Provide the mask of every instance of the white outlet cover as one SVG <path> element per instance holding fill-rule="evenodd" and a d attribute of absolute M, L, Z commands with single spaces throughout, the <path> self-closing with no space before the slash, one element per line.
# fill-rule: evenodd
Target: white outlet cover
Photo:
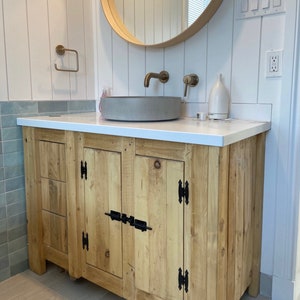
<path fill-rule="evenodd" d="M 269 50 L 271 51 L 266 51 L 266 56 L 265 63 L 266 61 L 265 68 L 265 74 L 266 78 L 282 77 L 282 70 L 283 54 L 283 50 Z M 272 71 L 272 65 L 271 67 L 272 62 L 271 61 L 273 56 L 277 56 L 278 58 L 278 67 L 277 71 Z"/>

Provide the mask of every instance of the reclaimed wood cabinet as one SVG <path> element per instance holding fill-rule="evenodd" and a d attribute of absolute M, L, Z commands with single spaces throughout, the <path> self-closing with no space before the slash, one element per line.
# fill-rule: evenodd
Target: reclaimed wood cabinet
<path fill-rule="evenodd" d="M 265 133 L 260 134 L 223 147 L 207 146 L 173 142 L 75 132 L 51 130 L 23 127 L 25 160 L 29 255 L 30 268 L 40 274 L 46 271 L 45 261 L 49 260 L 67 269 L 72 277 L 83 277 L 127 299 L 169 299 L 238 300 L 248 288 L 250 295 L 257 295 L 259 287 L 261 236 L 261 218 L 263 190 Z"/>
<path fill-rule="evenodd" d="M 24 159 L 25 169 L 26 199 L 28 242 L 29 267 L 38 274 L 43 274 L 46 270 L 46 261 L 48 260 L 69 271 L 70 275 L 76 278 L 80 276 L 77 264 L 79 246 L 76 223 L 77 224 L 76 218 L 77 214 L 75 200 L 76 202 L 75 183 L 75 152 L 73 139 L 73 135 L 69 132 L 54 130 L 27 128 L 24 131 Z"/>

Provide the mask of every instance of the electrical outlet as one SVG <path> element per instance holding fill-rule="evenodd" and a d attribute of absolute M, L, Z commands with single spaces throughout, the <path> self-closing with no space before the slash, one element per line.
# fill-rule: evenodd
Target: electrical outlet
<path fill-rule="evenodd" d="M 282 76 L 282 50 L 272 51 L 274 50 L 270 51 L 267 51 L 266 54 L 266 77 L 270 77 L 268 78 L 274 77 L 278 77 Z"/>

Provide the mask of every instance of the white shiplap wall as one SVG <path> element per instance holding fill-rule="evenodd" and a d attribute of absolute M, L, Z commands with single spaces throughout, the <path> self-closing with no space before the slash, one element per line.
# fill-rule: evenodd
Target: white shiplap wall
<path fill-rule="evenodd" d="M 94 99 L 95 93 L 94 78 L 94 54 L 93 43 L 94 39 L 93 30 L 92 6 L 94 2 L 87 0 L 0 0 L 0 100 L 63 100 Z M 80 69 L 78 73 L 58 72 L 54 69 L 54 62 L 61 66 L 70 67 L 74 69 L 75 65 L 74 55 L 68 53 L 61 59 L 55 52 L 55 46 L 61 44 L 68 48 L 76 49 L 79 54 Z"/>

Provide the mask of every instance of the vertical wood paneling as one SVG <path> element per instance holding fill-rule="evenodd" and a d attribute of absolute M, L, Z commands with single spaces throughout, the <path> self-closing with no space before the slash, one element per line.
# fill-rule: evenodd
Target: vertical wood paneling
<path fill-rule="evenodd" d="M 136 14 L 135 23 L 135 32 L 136 36 L 140 41 L 144 41 L 145 39 L 145 25 L 144 20 L 145 0 L 141 0 L 139 1 L 135 1 L 135 16 Z M 142 12 L 143 13 L 138 13 L 138 12 Z"/>
<path fill-rule="evenodd" d="M 97 40 L 96 32 L 98 23 L 96 23 L 96 19 L 94 16 L 99 14 L 100 6 L 99 1 L 96 3 L 99 5 L 95 5 L 94 1 L 83 1 L 84 34 L 85 54 L 82 60 L 85 61 L 86 67 L 85 79 L 86 83 L 86 99 L 95 99 L 97 94 L 96 83 L 98 78 L 96 71 L 97 67 L 96 63 L 97 59 L 97 54 L 95 50 L 97 46 L 96 42 Z"/>
<path fill-rule="evenodd" d="M 154 1 L 153 3 L 154 7 L 153 7 L 155 19 L 154 24 L 154 38 L 153 43 L 159 43 L 162 41 L 163 23 L 164 12 L 163 9 L 163 2 L 165 1 L 155 0 Z"/>
<path fill-rule="evenodd" d="M 84 25 L 83 0 L 67 0 L 67 19 L 68 41 L 68 47 L 72 49 L 77 49 L 79 56 L 79 72 L 75 73 L 70 73 L 70 85 L 71 99 L 77 99 L 75 100 L 86 99 L 86 93 L 87 95 L 86 86 L 86 66 L 85 59 L 86 55 L 85 50 L 85 44 L 83 43 L 85 34 L 84 31 Z M 75 54 L 69 57 L 73 59 L 70 59 L 70 66 L 76 66 Z"/>
<path fill-rule="evenodd" d="M 145 93 L 144 82 L 144 78 L 146 73 L 145 68 L 145 50 L 143 51 L 140 50 L 140 47 L 132 45 L 129 45 L 129 66 L 130 64 L 129 73 L 129 95 L 144 95 Z"/>
<path fill-rule="evenodd" d="M 127 29 L 131 32 L 135 34 L 135 14 L 134 5 L 135 1 L 133 0 L 124 0 L 124 22 L 126 25 Z"/>
<path fill-rule="evenodd" d="M 217 78 L 218 73 L 223 73 L 224 83 L 229 90 L 230 86 L 231 65 L 232 55 L 232 27 L 234 0 L 229 0 L 227 1 L 223 1 L 222 4 L 216 13 L 210 21 L 208 25 L 207 58 L 207 93 L 206 97 L 208 100 L 209 93 L 213 84 L 214 84 Z"/>
<path fill-rule="evenodd" d="M 27 15 L 26 0 L 3 0 L 5 31 L 6 57 L 7 65 L 7 73 L 9 85 L 8 86 L 9 91 L 8 92 L 10 100 L 28 100 L 32 98 L 31 91 L 31 78 L 29 54 L 28 34 L 27 29 Z"/>
<path fill-rule="evenodd" d="M 148 44 L 153 44 L 154 42 L 154 14 L 153 1 L 155 0 L 147 0 L 149 1 L 145 1 L 145 18 L 144 16 L 145 24 L 145 43 Z"/>
<path fill-rule="evenodd" d="M 171 2 L 174 0 L 164 0 L 166 1 L 162 1 L 163 9 L 164 13 L 163 24 L 163 31 L 162 36 L 163 34 L 163 40 L 168 40 L 171 35 L 171 25 L 170 27 L 171 21 L 171 11 L 170 7 L 172 4 Z"/>
<path fill-rule="evenodd" d="M 86 1 L 80 0 L 73 1 L 67 0 L 9 0 L 0 0 L 0 75 L 1 87 L 0 96 L 1 100 L 48 100 L 91 99 L 95 98 L 94 69 L 93 65 L 95 61 L 94 52 L 94 42 L 95 38 L 93 30 L 94 22 L 94 16 L 91 7 L 93 0 Z M 67 53 L 61 58 L 55 52 L 55 46 L 61 44 L 68 48 L 75 48 L 79 53 L 80 69 L 78 73 L 59 72 L 54 69 L 54 63 L 63 68 L 75 68 L 75 56 L 71 53 Z M 85 51 L 87 47 L 89 58 L 87 58 Z M 89 68 L 85 67 L 88 61 Z M 84 10 L 84 6 L 90 9 Z"/>
<path fill-rule="evenodd" d="M 113 54 L 113 75 L 113 93 L 116 95 L 127 95 L 128 93 L 128 71 L 129 67 L 128 60 L 128 43 L 124 42 L 117 34 L 113 33 L 113 50 L 112 48 Z"/>
<path fill-rule="evenodd" d="M 4 30 L 3 23 L 4 25 L 3 14 L 2 5 L 3 1 L 1 0 L 0 1 L 0 99 L 3 100 L 8 100 L 7 82 L 6 63 L 5 43 L 4 38 Z"/>
<path fill-rule="evenodd" d="M 234 35 L 233 61 L 232 66 L 232 88 L 231 92 L 232 102 L 256 103 L 258 95 L 258 84 L 259 64 L 259 60 L 261 20 L 259 17 L 235 22 Z"/>
<path fill-rule="evenodd" d="M 164 50 L 162 49 L 146 49 L 146 63 L 145 61 L 146 69 L 146 73 L 151 72 L 159 72 L 165 69 L 164 58 Z M 160 80 L 154 79 L 150 79 L 150 84 L 148 88 L 146 88 L 146 95 L 150 96 L 153 95 L 164 95 L 164 91 L 163 84 L 158 81 Z"/>
<path fill-rule="evenodd" d="M 285 15 L 274 15 L 267 18 L 262 18 L 262 31 L 261 35 L 260 56 L 259 81 L 258 94 L 258 103 L 270 103 L 279 101 L 280 97 L 282 79 L 279 77 L 270 79 L 265 77 L 266 71 L 266 51 L 273 49 L 275 50 L 284 49 L 284 41 L 285 19 Z M 284 70 L 286 66 L 282 66 Z"/>
<path fill-rule="evenodd" d="M 206 102 L 206 81 L 207 67 L 206 63 L 207 51 L 207 26 L 185 42 L 184 53 L 184 75 L 192 73 L 196 73 L 199 78 L 199 84 L 195 87 L 189 87 L 187 97 L 185 100 L 188 102 Z"/>
<path fill-rule="evenodd" d="M 183 96 L 184 90 L 183 78 L 184 64 L 184 43 L 182 43 L 165 49 L 165 68 L 169 73 L 170 77 L 168 83 L 162 84 L 166 95 L 170 95 L 171 96 L 176 95 Z M 176 62 L 176 64 L 173 63 Z"/>
<path fill-rule="evenodd" d="M 112 59 L 113 55 L 112 40 L 112 30 L 105 17 L 101 6 L 98 0 L 97 3 L 99 14 L 99 19 L 96 20 L 97 47 L 98 61 L 97 72 L 98 70 L 98 97 L 100 97 L 102 93 L 103 88 L 107 88 L 108 87 L 113 88 L 113 70 Z"/>
<path fill-rule="evenodd" d="M 64 56 L 60 57 L 55 53 L 55 47 L 60 44 L 68 47 L 67 24 L 67 9 L 66 0 L 48 0 L 49 18 L 50 44 L 52 78 L 53 100 L 70 100 L 70 72 L 59 72 L 54 69 L 54 63 L 58 63 L 57 64 L 59 68 L 69 68 L 70 66 L 69 54 L 65 54 Z"/>
<path fill-rule="evenodd" d="M 32 78 L 32 99 L 37 100 L 47 100 L 52 99 L 51 72 L 50 48 L 49 41 L 48 18 L 48 11 L 47 0 L 27 0 L 28 18 L 29 45 L 30 49 L 30 63 Z"/>

